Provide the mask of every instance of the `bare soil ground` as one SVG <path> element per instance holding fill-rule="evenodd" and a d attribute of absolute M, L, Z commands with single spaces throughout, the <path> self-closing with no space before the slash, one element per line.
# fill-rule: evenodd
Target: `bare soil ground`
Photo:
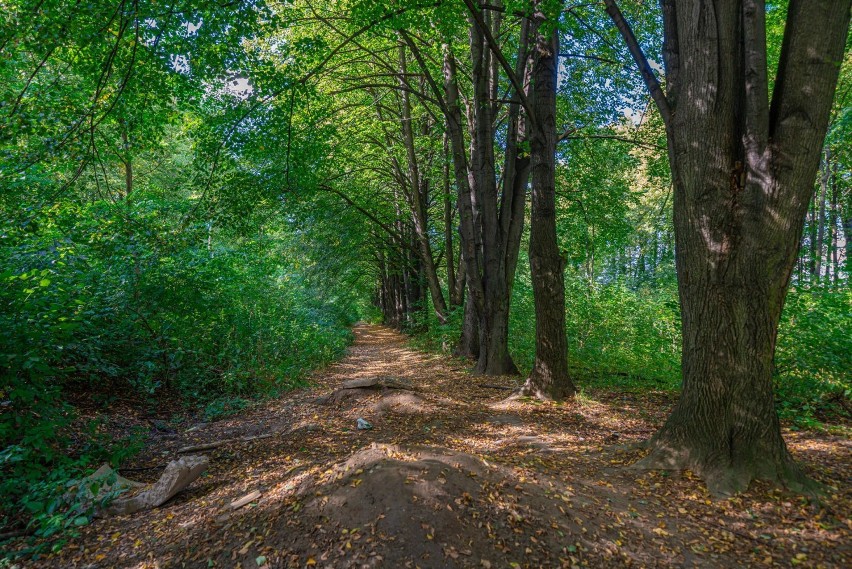
<path fill-rule="evenodd" d="M 805 499 L 757 482 L 748 492 L 726 501 L 713 501 L 702 484 L 688 473 L 648 472 L 628 468 L 644 451 L 624 449 L 625 444 L 645 440 L 657 428 L 672 405 L 671 395 L 594 392 L 564 405 L 504 400 L 508 392 L 481 384 L 514 386 L 518 378 L 481 379 L 468 374 L 464 362 L 412 350 L 402 335 L 381 326 L 356 326 L 356 341 L 345 359 L 315 375 L 312 388 L 297 391 L 231 418 L 206 425 L 191 425 L 145 449 L 134 466 L 166 464 L 181 447 L 226 439 L 272 434 L 266 438 L 228 444 L 207 452 L 212 464 L 206 474 L 163 507 L 136 515 L 95 520 L 59 553 L 22 565 L 42 567 L 168 568 L 177 567 L 475 567 L 479 568 L 526 567 L 852 567 L 851 474 L 852 442 L 819 433 L 785 432 L 790 449 L 811 476 L 828 486 L 822 505 L 812 505 Z M 409 389 L 339 389 L 346 379 L 391 378 Z M 162 468 L 122 473 L 132 478 L 155 479 Z M 253 492 L 261 493 L 236 510 L 228 505 Z M 355 429 L 358 417 L 373 423 L 372 430 Z"/>

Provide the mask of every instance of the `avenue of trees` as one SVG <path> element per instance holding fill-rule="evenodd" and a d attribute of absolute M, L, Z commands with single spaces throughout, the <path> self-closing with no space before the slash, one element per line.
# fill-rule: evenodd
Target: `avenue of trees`
<path fill-rule="evenodd" d="M 849 336 L 852 212 L 850 0 L 756 2 L 499 0 L 212 2 L 13 0 L 0 15 L 0 328 L 0 402 L 0 498 L 43 516 L 56 482 L 98 460 L 128 451 L 103 441 L 68 440 L 80 391 L 106 402 L 128 386 L 144 405 L 166 395 L 218 412 L 293 385 L 303 373 L 338 356 L 349 339 L 348 326 L 358 319 L 378 319 L 434 347 L 469 359 L 474 375 L 521 375 L 523 396 L 563 401 L 585 384 L 621 377 L 644 388 L 681 388 L 678 402 L 639 466 L 693 470 L 719 495 L 743 490 L 757 477 L 803 491 L 812 488 L 785 448 L 780 419 L 811 425 L 834 413 L 848 418 L 852 343 Z"/>

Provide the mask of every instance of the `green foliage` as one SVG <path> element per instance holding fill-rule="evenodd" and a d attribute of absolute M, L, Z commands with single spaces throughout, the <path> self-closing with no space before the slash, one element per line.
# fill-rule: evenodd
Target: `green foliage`
<path fill-rule="evenodd" d="M 430 351 L 451 355 L 459 340 L 464 315 L 462 306 L 449 311 L 446 324 L 441 324 L 434 315 L 433 311 L 428 311 L 412 330 L 411 342 L 414 347 Z"/>
<path fill-rule="evenodd" d="M 213 421 L 236 414 L 247 407 L 249 403 L 246 399 L 239 397 L 230 397 L 228 398 L 217 398 L 210 402 L 205 406 L 203 416 L 206 421 Z"/>
<path fill-rule="evenodd" d="M 431 250 L 442 273 L 452 245 L 439 229 L 447 214 L 452 235 L 459 215 L 442 197 L 456 195 L 443 147 L 442 110 L 421 74 L 427 71 L 442 84 L 444 47 L 455 52 L 460 77 L 470 76 L 468 11 L 462 3 L 343 1 L 317 7 L 301 2 L 214 3 L 190 0 L 165 9 L 159 3 L 10 0 L 0 15 L 0 445 L 0 524 L 28 520 L 45 536 L 85 523 L 91 513 L 83 499 L 65 499 L 68 483 L 99 462 L 121 463 L 139 441 L 111 441 L 97 424 L 81 424 L 70 394 L 82 391 L 108 400 L 121 391 L 148 402 L 175 397 L 211 421 L 240 411 L 256 399 L 298 385 L 307 371 L 337 358 L 351 338 L 348 327 L 356 318 L 379 319 L 372 295 L 389 254 L 406 266 L 418 264 L 411 242 L 405 148 L 397 139 L 402 80 L 412 100 L 413 145 L 429 195 L 425 205 Z M 632 65 L 617 31 L 599 5 L 588 4 L 561 11 L 560 77 L 557 122 L 566 137 L 558 146 L 557 208 L 559 244 L 567 263 L 566 296 L 570 364 L 580 384 L 676 389 L 679 383 L 680 327 L 675 280 L 671 184 L 664 130 Z M 850 294 L 847 289 L 801 288 L 790 294 L 778 343 L 777 401 L 783 417 L 804 426 L 850 415 Z M 510 346 L 519 368 L 529 370 L 534 354 L 534 307 L 526 257 L 521 257 L 513 290 Z M 836 102 L 826 144 L 835 158 L 835 233 L 849 216 L 849 106 L 843 95 Z M 444 326 L 426 305 L 403 324 L 428 348 L 451 352 L 459 336 L 462 309 L 453 310 Z M 630 1 L 622 6 L 653 62 L 662 61 L 658 8 Z M 767 13 L 770 71 L 779 58 L 786 2 L 770 2 Z M 408 55 L 408 77 L 396 73 L 401 28 L 413 31 L 423 59 Z M 519 42 L 519 19 L 505 16 L 499 37 L 510 66 Z M 839 93 L 849 93 L 849 53 L 842 64 Z M 504 14 L 529 10 L 528 2 L 510 0 Z M 501 109 L 495 145 L 506 145 Z M 501 72 L 497 87 L 501 97 L 512 92 Z M 459 81 L 462 99 L 470 101 L 470 84 Z M 556 15 L 561 5 L 547 0 L 542 9 Z M 233 88 L 238 78 L 250 81 L 242 92 Z M 849 257 L 840 282 L 849 283 Z"/>
<path fill-rule="evenodd" d="M 658 389 L 677 391 L 680 386 L 680 320 L 676 284 L 673 280 L 659 280 L 652 286 L 631 287 L 625 280 L 590 284 L 583 276 L 569 276 L 566 280 L 566 309 L 570 367 L 580 387 L 605 387 L 643 391 Z M 777 407 L 781 418 L 801 428 L 823 428 L 824 424 L 844 424 L 852 418 L 852 339 L 847 332 L 852 326 L 852 290 L 827 287 L 792 289 L 788 296 L 779 333 L 775 379 Z M 532 291 L 527 267 L 521 262 L 513 290 L 510 330 L 510 351 L 522 374 L 532 368 L 535 351 L 535 324 Z M 441 325 L 433 318 L 427 318 L 428 328 L 419 328 L 412 341 L 415 346 L 447 354 L 452 353 L 460 334 L 463 313 L 458 309 L 450 313 L 448 324 Z"/>
<path fill-rule="evenodd" d="M 237 411 L 254 399 L 297 385 L 306 372 L 337 357 L 352 338 L 347 328 L 366 304 L 357 271 L 342 259 L 332 263 L 323 244 L 308 246 L 313 202 L 293 195 L 287 211 L 281 192 L 313 183 L 332 134 L 321 113 L 326 105 L 306 106 L 313 86 L 294 83 L 323 59 L 329 48 L 325 37 L 307 29 L 299 38 L 279 33 L 278 18 L 292 16 L 283 6 L 273 11 L 264 2 L 218 5 L 193 0 L 167 10 L 155 3 L 74 3 L 14 0 L 0 14 L 0 107 L 3 111 L 0 132 L 0 384 L 0 523 L 28 521 L 45 534 L 82 519 L 73 505 L 53 506 L 65 483 L 105 460 L 117 465 L 135 445 L 107 440 L 99 428 L 83 429 L 71 394 L 92 394 L 92 401 L 113 399 L 118 392 L 149 404 L 168 397 L 199 408 L 211 420 Z M 231 88 L 234 76 L 252 68 L 251 89 L 241 93 Z M 346 232 L 338 230 L 336 248 L 345 249 Z M 306 167 L 281 166 L 283 155 Z"/>
<path fill-rule="evenodd" d="M 583 278 L 569 277 L 566 281 L 566 323 L 569 345 L 569 366 L 581 385 L 615 385 L 640 389 L 675 388 L 679 385 L 680 331 L 679 312 L 673 283 L 651 288 L 632 289 L 624 282 L 618 281 L 606 284 L 590 283 Z M 532 291 L 528 275 L 517 277 L 513 295 L 510 346 L 517 365 L 524 371 L 531 370 L 535 351 L 535 324 Z"/>
<path fill-rule="evenodd" d="M 294 385 L 305 372 L 338 356 L 350 340 L 349 326 L 356 314 L 341 302 L 333 306 L 320 297 L 305 280 L 286 230 L 249 238 L 216 234 L 205 222 L 175 230 L 190 205 L 182 201 L 167 201 L 147 193 L 123 203 L 65 201 L 22 224 L 8 219 L 4 225 L 0 261 L 5 270 L 0 276 L 0 326 L 4 330 L 0 351 L 2 414 L 0 418 L 0 499 L 8 518 L 14 510 L 23 510 L 44 535 L 65 527 L 83 514 L 72 508 L 59 512 L 54 503 L 65 481 L 82 474 L 88 466 L 107 459 L 116 466 L 125 455 L 126 444 L 110 445 L 89 428 L 84 448 L 69 439 L 76 416 L 65 392 L 72 388 L 94 392 L 130 389 L 140 397 L 161 397 L 164 390 L 189 402 L 208 402 L 204 415 L 212 419 L 244 407 L 246 398 L 271 394 Z"/>
<path fill-rule="evenodd" d="M 847 288 L 792 289 L 787 299 L 780 328 L 776 356 L 776 384 L 779 411 L 782 417 L 804 427 L 818 426 L 822 421 L 838 422 L 852 420 L 852 338 L 848 332 L 852 327 L 852 292 Z"/>

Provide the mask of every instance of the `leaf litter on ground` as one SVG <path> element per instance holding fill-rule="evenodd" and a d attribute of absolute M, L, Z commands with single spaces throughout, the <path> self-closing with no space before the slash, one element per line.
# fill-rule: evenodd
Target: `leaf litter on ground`
<path fill-rule="evenodd" d="M 176 456 L 183 447 L 228 442 L 211 448 L 209 472 L 163 507 L 135 515 L 98 520 L 82 529 L 60 552 L 27 561 L 27 566 L 162 568 L 169 567 L 666 567 L 673 566 L 744 567 L 852 567 L 852 492 L 847 481 L 852 445 L 848 439 L 821 433 L 785 431 L 788 446 L 809 474 L 826 486 L 827 494 L 819 505 L 759 481 L 731 500 L 714 500 L 692 474 L 628 469 L 644 452 L 636 444 L 648 438 L 663 421 L 674 400 L 669 392 L 630 393 L 592 390 L 574 401 L 558 404 L 506 399 L 506 389 L 517 385 L 517 378 L 490 378 L 487 386 L 465 372 L 462 361 L 410 349 L 404 336 L 383 326 L 356 326 L 356 341 L 345 359 L 315 374 L 311 388 L 295 391 L 234 416 L 196 428 L 189 424 L 177 438 L 159 439 L 135 459 L 142 465 Z M 408 390 L 390 388 L 341 388 L 345 381 L 390 378 Z M 358 418 L 371 423 L 372 430 L 355 429 Z"/>

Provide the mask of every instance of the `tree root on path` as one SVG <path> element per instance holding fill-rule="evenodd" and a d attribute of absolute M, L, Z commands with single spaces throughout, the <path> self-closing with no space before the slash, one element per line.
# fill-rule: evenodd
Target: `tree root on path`
<path fill-rule="evenodd" d="M 0 542 L 16 538 L 28 536 L 33 534 L 35 530 L 27 529 L 21 530 L 16 530 L 5 532 L 0 533 Z"/>
<path fill-rule="evenodd" d="M 272 437 L 272 433 L 263 434 L 255 436 L 227 439 L 199 445 L 188 446 L 178 449 L 177 453 L 182 454 L 214 449 L 225 445 L 240 442 L 250 442 L 256 440 L 264 439 Z"/>

